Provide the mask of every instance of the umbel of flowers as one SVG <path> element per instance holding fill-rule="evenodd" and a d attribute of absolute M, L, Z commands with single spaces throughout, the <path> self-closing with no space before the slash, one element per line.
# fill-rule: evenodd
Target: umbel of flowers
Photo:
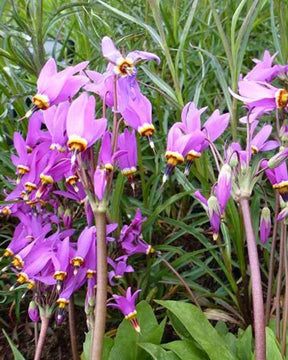
<path fill-rule="evenodd" d="M 55 60 L 50 58 L 40 72 L 37 83 L 37 89 L 32 99 L 32 108 L 25 115 L 29 122 L 26 138 L 19 132 L 14 133 L 14 145 L 16 152 L 12 157 L 16 175 L 13 191 L 5 196 L 10 203 L 1 207 L 1 214 L 19 219 L 14 234 L 2 256 L 11 260 L 8 266 L 17 275 L 17 280 L 11 289 L 23 284 L 34 295 L 28 312 L 33 322 L 41 318 L 42 326 L 35 359 L 39 359 L 49 321 L 54 313 L 59 324 L 65 318 L 65 310 L 75 292 L 82 286 L 86 289 L 85 308 L 88 328 L 94 332 L 91 348 L 91 359 L 101 359 L 106 317 L 107 279 L 114 289 L 125 274 L 134 271 L 128 259 L 135 254 L 149 255 L 155 251 L 141 236 L 142 224 L 145 220 L 138 208 L 130 224 L 124 225 L 117 239 L 113 235 L 119 224 L 107 222 L 106 213 L 113 184 L 113 173 L 119 169 L 133 187 L 133 176 L 137 169 L 137 153 L 136 132 L 147 139 L 154 150 L 153 138 L 152 109 L 150 101 L 142 93 L 137 81 L 137 62 L 144 60 L 154 60 L 160 64 L 160 59 L 153 53 L 132 50 L 126 57 L 120 54 L 110 38 L 104 37 L 102 41 L 102 54 L 109 61 L 105 73 L 87 70 L 88 60 L 58 72 Z M 133 293 L 129 286 L 125 294 L 112 296 L 108 305 L 119 309 L 139 333 L 135 304 L 139 289 Z M 86 225 L 84 229 L 77 229 L 76 220 L 86 214 Z M 107 119 L 106 107 L 111 107 L 113 120 Z M 107 253 L 108 242 L 113 250 L 113 258 Z M 95 157 L 95 144 L 99 144 L 97 157 Z"/>
<path fill-rule="evenodd" d="M 137 65 L 139 61 L 154 60 L 159 64 L 160 60 L 156 54 L 137 50 L 122 56 L 108 36 L 102 39 L 102 53 L 109 63 L 104 74 L 89 69 L 86 61 L 58 72 L 54 59 L 49 59 L 40 72 L 37 83 L 37 90 L 32 98 L 33 107 L 25 116 L 29 120 L 26 138 L 17 131 L 14 135 L 14 146 L 17 153 L 10 158 L 15 166 L 14 190 L 5 196 L 8 204 L 1 207 L 2 214 L 20 219 L 12 238 L 2 256 L 11 260 L 9 266 L 18 278 L 12 288 L 24 284 L 33 295 L 28 312 L 33 321 L 42 321 L 41 339 L 36 350 L 35 359 L 40 359 L 46 331 L 52 315 L 56 313 L 56 322 L 62 322 L 65 316 L 65 310 L 75 292 L 83 286 L 86 290 L 85 308 L 88 328 L 93 331 L 91 350 L 91 359 L 101 360 L 106 317 L 106 305 L 119 309 L 139 333 L 135 303 L 140 290 L 132 290 L 131 286 L 121 295 L 115 294 L 115 287 L 126 274 L 134 271 L 128 259 L 135 254 L 149 255 L 154 252 L 153 247 L 145 242 L 141 235 L 144 220 L 139 208 L 130 223 L 119 229 L 120 237 L 114 237 L 118 224 L 108 222 L 107 211 L 113 186 L 113 173 L 119 169 L 134 188 L 133 176 L 137 169 L 137 156 L 136 133 L 148 139 L 151 148 L 155 151 L 153 139 L 152 108 L 150 101 L 141 92 L 137 79 Z M 163 178 L 163 184 L 167 182 L 175 167 L 186 161 L 185 173 L 188 177 L 192 165 L 206 149 L 210 148 L 218 168 L 218 178 L 207 198 L 199 190 L 193 195 L 203 206 L 208 215 L 214 240 L 221 244 L 221 229 L 225 221 L 226 206 L 231 196 L 237 201 L 242 211 L 246 234 L 252 284 L 256 354 L 256 360 L 265 360 L 265 325 L 260 270 L 250 211 L 249 200 L 254 187 L 264 170 L 273 187 L 280 195 L 282 209 L 278 217 L 279 222 L 288 217 L 288 180 L 286 164 L 287 154 L 287 125 L 279 123 L 287 109 L 288 93 L 284 87 L 277 88 L 270 83 L 287 71 L 287 66 L 273 65 L 274 58 L 266 51 L 262 61 L 257 60 L 254 68 L 239 81 L 239 94 L 232 94 L 244 102 L 249 114 L 240 120 L 246 124 L 247 140 L 245 145 L 238 143 L 226 143 L 222 153 L 213 143 L 222 135 L 229 124 L 229 114 L 215 110 L 202 125 L 201 117 L 207 108 L 198 109 L 194 103 L 188 102 L 182 110 L 181 121 L 174 123 L 168 133 L 166 157 L 167 163 Z M 269 239 L 271 226 L 270 211 L 266 205 L 262 212 L 260 223 L 260 238 L 263 244 Z M 261 115 L 276 112 L 276 140 L 268 140 L 272 130 L 271 124 L 260 125 Z M 269 160 L 254 158 L 255 154 L 278 148 L 276 155 Z M 76 222 L 84 212 L 86 217 L 85 229 L 76 229 Z M 107 279 L 114 291 L 112 297 L 107 301 Z M 107 254 L 108 243 L 113 250 L 113 257 Z M 106 107 L 111 109 L 112 119 L 107 118 Z M 99 150 L 95 157 L 95 148 Z"/>

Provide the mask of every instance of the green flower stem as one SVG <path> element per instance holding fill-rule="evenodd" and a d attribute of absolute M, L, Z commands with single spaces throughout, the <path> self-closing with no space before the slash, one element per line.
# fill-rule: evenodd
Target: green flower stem
<path fill-rule="evenodd" d="M 106 234 L 106 209 L 104 205 L 101 209 L 101 202 L 97 207 L 93 206 L 93 211 L 95 219 L 96 226 L 97 244 L 97 289 L 96 294 L 95 317 L 95 324 L 93 330 L 91 360 L 101 360 L 102 358 L 103 343 L 104 339 L 106 320 L 106 312 L 107 290 L 107 257 Z"/>
<path fill-rule="evenodd" d="M 262 287 L 261 279 L 260 266 L 259 262 L 256 242 L 253 229 L 250 207 L 248 197 L 242 197 L 239 201 L 242 211 L 243 218 L 247 241 L 248 255 L 250 267 L 251 276 L 252 292 L 253 308 L 254 320 L 255 342 L 255 360 L 266 360 L 266 347 L 265 328 L 264 307 Z"/>
<path fill-rule="evenodd" d="M 36 350 L 34 358 L 34 360 L 40 360 L 41 356 L 41 354 L 45 341 L 48 328 L 49 324 L 50 316 L 46 315 L 48 314 L 44 312 L 42 316 L 41 314 L 41 328 L 38 341 Z"/>

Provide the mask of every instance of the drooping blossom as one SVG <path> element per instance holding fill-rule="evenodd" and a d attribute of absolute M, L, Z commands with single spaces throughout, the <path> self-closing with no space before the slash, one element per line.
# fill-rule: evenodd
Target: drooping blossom
<path fill-rule="evenodd" d="M 278 141 L 274 140 L 273 140 L 266 141 L 269 137 L 273 129 L 271 125 L 264 125 L 256 135 L 252 137 L 251 144 L 251 150 L 253 154 L 257 154 L 260 151 L 268 151 L 277 148 L 279 145 Z"/>
<path fill-rule="evenodd" d="M 126 296 L 121 296 L 114 294 L 113 297 L 116 303 L 108 303 L 108 307 L 109 306 L 119 309 L 125 317 L 125 319 L 129 320 L 136 332 L 140 333 L 141 330 L 136 317 L 137 313 L 135 305 L 136 300 L 138 295 L 141 290 L 136 290 L 132 296 L 131 289 L 131 287 L 129 287 L 126 292 Z"/>
<path fill-rule="evenodd" d="M 118 257 L 115 261 L 109 258 L 108 259 L 108 264 L 114 269 L 110 271 L 109 270 L 108 278 L 109 276 L 109 281 L 111 285 L 116 285 L 116 282 L 113 280 L 118 280 L 122 278 L 123 277 L 125 273 L 134 272 L 134 270 L 132 266 L 131 265 L 127 265 L 127 261 L 128 257 L 127 255 L 123 255 L 125 256 Z"/>
<path fill-rule="evenodd" d="M 95 119 L 95 98 L 92 96 L 88 97 L 86 93 L 83 93 L 72 103 L 69 109 L 67 117 L 67 127 L 68 143 L 67 143 L 69 150 L 76 154 L 76 152 L 83 152 L 97 141 L 104 133 L 106 129 L 107 123 L 107 119 L 105 118 Z"/>
<path fill-rule="evenodd" d="M 136 69 L 135 67 L 136 63 L 142 60 L 156 60 L 157 63 L 160 64 L 160 58 L 156 55 L 152 53 L 143 51 L 136 50 L 131 52 L 126 55 L 128 56 L 123 57 L 119 50 L 118 51 L 113 42 L 109 37 L 105 36 L 102 40 L 101 44 L 102 52 L 103 56 L 111 63 L 111 70 L 113 69 L 114 74 L 118 75 L 121 77 L 132 76 L 136 74 Z"/>
<path fill-rule="evenodd" d="M 218 138 L 219 138 L 228 126 L 230 117 L 229 113 L 224 114 L 220 114 L 219 110 L 215 110 L 211 116 L 207 120 L 202 126 L 201 123 L 201 114 L 206 111 L 207 107 L 202 108 L 198 109 L 193 102 L 188 102 L 184 107 L 181 114 L 181 124 L 179 126 L 185 134 L 192 134 L 196 131 L 202 131 L 205 137 L 205 139 L 201 144 L 197 144 L 195 148 L 192 145 L 187 154 L 187 164 L 185 170 L 185 175 L 189 174 L 192 163 L 194 160 L 200 158 L 201 154 L 205 149 L 209 147 L 210 142 L 214 142 Z"/>
<path fill-rule="evenodd" d="M 75 75 L 83 70 L 87 66 L 89 62 L 87 61 L 80 63 L 78 65 L 69 67 L 57 73 L 57 66 L 55 60 L 51 57 L 43 67 L 39 75 L 37 82 L 37 93 L 33 96 L 32 101 L 34 106 L 33 110 L 27 113 L 26 117 L 30 116 L 34 109 L 46 110 L 51 106 L 68 100 L 74 96 L 84 84 L 88 82 L 87 76 Z"/>
<path fill-rule="evenodd" d="M 123 175 L 127 177 L 130 182 L 133 183 L 133 175 L 137 170 L 137 163 L 138 159 L 137 152 L 137 143 L 134 129 L 131 133 L 126 127 L 124 132 L 118 136 L 118 151 L 122 151 L 123 155 L 118 158 L 117 161 Z"/>
<path fill-rule="evenodd" d="M 262 60 L 257 59 L 253 59 L 253 61 L 256 65 L 251 69 L 243 79 L 243 80 L 256 81 L 270 82 L 277 76 L 282 73 L 285 73 L 287 70 L 287 65 L 273 65 L 274 60 L 277 55 L 277 53 L 271 56 L 268 50 L 265 50 L 264 53 Z"/>
<path fill-rule="evenodd" d="M 138 84 L 135 84 L 131 91 L 130 97 L 126 107 L 121 113 L 125 121 L 125 123 L 137 131 L 141 136 L 145 136 L 148 138 L 149 142 L 151 148 L 154 149 L 154 143 L 152 138 L 155 128 L 152 122 L 152 107 L 151 103 L 146 96 L 143 95 L 140 90 Z"/>
<path fill-rule="evenodd" d="M 68 111 L 70 106 L 70 102 L 63 102 L 57 106 L 53 106 L 46 110 L 43 115 L 44 122 L 51 136 L 51 141 L 50 150 L 56 150 L 63 153 L 66 149 L 67 140 L 66 127 L 66 122 Z"/>
<path fill-rule="evenodd" d="M 205 135 L 199 130 L 195 130 L 192 134 L 184 135 L 181 129 L 182 125 L 181 123 L 175 123 L 170 129 L 168 133 L 167 148 L 165 155 L 167 163 L 163 179 L 164 184 L 173 171 L 176 165 L 183 163 L 186 155 L 187 155 L 190 149 L 195 149 L 196 152 L 200 151 L 201 146 L 205 139 Z"/>
<path fill-rule="evenodd" d="M 249 109 L 255 108 L 259 111 L 266 112 L 270 112 L 276 108 L 281 109 L 286 109 L 288 102 L 288 91 L 285 89 L 277 88 L 269 83 L 257 81 L 251 81 L 243 80 L 238 82 L 238 90 L 240 95 L 236 94 L 230 88 L 229 90 L 232 95 L 237 99 L 243 101 Z"/>

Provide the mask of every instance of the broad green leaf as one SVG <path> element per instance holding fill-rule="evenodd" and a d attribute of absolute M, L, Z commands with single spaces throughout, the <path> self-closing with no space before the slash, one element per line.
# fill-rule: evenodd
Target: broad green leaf
<path fill-rule="evenodd" d="M 13 342 L 8 335 L 4 329 L 2 329 L 3 332 L 10 346 L 13 353 L 14 357 L 15 360 L 25 360 L 25 358 L 24 357 L 16 347 Z"/>
<path fill-rule="evenodd" d="M 151 307 L 147 302 L 141 301 L 136 307 L 137 313 L 137 317 L 141 330 L 140 334 L 137 333 L 129 322 L 124 319 L 118 328 L 116 337 L 108 359 L 111 360 L 119 360 L 119 353 L 124 360 L 149 360 L 149 355 L 136 345 L 139 342 L 147 342 L 156 344 L 160 344 L 163 334 L 165 326 L 165 320 L 159 325 Z"/>
<path fill-rule="evenodd" d="M 207 355 L 197 347 L 193 341 L 189 340 L 177 340 L 179 341 L 174 341 L 163 345 L 164 348 L 172 351 L 182 360 L 204 360 L 208 359 Z"/>
<path fill-rule="evenodd" d="M 273 332 L 270 328 L 266 327 L 266 353 L 267 359 L 272 360 L 283 360 L 281 353 L 279 349 L 279 345 L 276 338 L 274 333 Z"/>
<path fill-rule="evenodd" d="M 237 345 L 236 343 L 237 349 L 237 356 L 239 360 L 251 360 L 252 354 L 252 328 L 250 325 L 242 334 L 239 330 Z"/>
<path fill-rule="evenodd" d="M 221 357 L 221 360 L 235 360 L 236 358 L 230 351 L 227 346 L 225 342 L 217 332 L 212 326 L 206 318 L 204 314 L 196 307 L 194 305 L 178 301 L 156 301 L 158 303 L 174 313 L 174 314 L 182 323 L 193 338 L 205 351 L 209 356 L 211 360 L 219 360 Z"/>
<path fill-rule="evenodd" d="M 181 358 L 180 358 L 172 352 L 168 352 L 164 350 L 161 346 L 148 343 L 139 343 L 138 346 L 142 348 L 151 355 L 154 360 L 181 360 Z"/>

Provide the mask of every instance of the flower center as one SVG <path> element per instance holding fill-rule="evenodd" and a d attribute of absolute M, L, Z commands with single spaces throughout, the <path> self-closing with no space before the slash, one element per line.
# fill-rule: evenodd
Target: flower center
<path fill-rule="evenodd" d="M 16 268 L 22 268 L 24 264 L 23 260 L 21 259 L 20 255 L 15 255 L 17 256 L 14 256 L 12 263 L 12 265 Z"/>
<path fill-rule="evenodd" d="M 41 175 L 40 173 L 40 177 L 42 185 L 46 185 L 51 184 L 51 186 L 54 182 L 53 178 L 51 177 L 53 176 L 47 175 L 46 175 L 42 173 Z"/>
<path fill-rule="evenodd" d="M 288 103 L 288 91 L 285 89 L 279 89 L 276 93 L 275 97 L 276 99 L 276 104 L 278 108 L 282 108 L 282 109 L 286 107 Z"/>
<path fill-rule="evenodd" d="M 252 154 L 257 154 L 259 151 L 259 149 L 254 145 L 251 146 Z"/>
<path fill-rule="evenodd" d="M 125 168 L 121 171 L 123 175 L 129 178 L 130 177 L 137 171 L 136 167 L 133 167 L 129 168 Z"/>
<path fill-rule="evenodd" d="M 194 161 L 195 159 L 199 159 L 201 157 L 201 153 L 198 152 L 194 150 L 192 150 L 188 152 L 187 157 L 187 161 Z"/>
<path fill-rule="evenodd" d="M 138 133 L 142 136 L 152 136 L 154 131 L 155 131 L 155 127 L 151 124 L 145 123 L 143 125 L 138 127 Z"/>
<path fill-rule="evenodd" d="M 26 182 L 24 185 L 26 189 L 28 192 L 32 192 L 32 191 L 37 189 L 37 185 L 33 183 L 29 182 Z"/>
<path fill-rule="evenodd" d="M 19 174 L 23 175 L 29 172 L 30 170 L 31 169 L 27 166 L 23 165 L 19 165 L 17 166 L 18 172 Z"/>
<path fill-rule="evenodd" d="M 45 110 L 49 108 L 50 104 L 49 97 L 43 94 L 36 94 L 32 99 L 33 104 L 39 109 Z"/>
<path fill-rule="evenodd" d="M 175 165 L 180 164 L 184 162 L 184 158 L 180 153 L 172 151 L 167 151 L 165 154 L 165 156 L 167 160 L 167 164 L 173 166 L 177 166 Z"/>
<path fill-rule="evenodd" d="M 85 151 L 87 147 L 87 140 L 76 135 L 73 135 L 69 137 L 68 143 L 68 147 L 70 151 L 73 150 L 77 150 L 75 151 L 81 152 Z"/>
<path fill-rule="evenodd" d="M 115 72 L 120 75 L 123 76 L 131 76 L 135 74 L 135 68 L 132 61 L 128 59 L 121 59 L 117 64 L 115 67 Z"/>
<path fill-rule="evenodd" d="M 23 272 L 21 272 L 17 274 L 17 282 L 20 284 L 28 283 L 29 282 L 29 278 L 27 274 Z"/>
<path fill-rule="evenodd" d="M 63 271 L 56 271 L 53 276 L 53 278 L 57 281 L 63 281 L 67 276 L 67 272 Z"/>

